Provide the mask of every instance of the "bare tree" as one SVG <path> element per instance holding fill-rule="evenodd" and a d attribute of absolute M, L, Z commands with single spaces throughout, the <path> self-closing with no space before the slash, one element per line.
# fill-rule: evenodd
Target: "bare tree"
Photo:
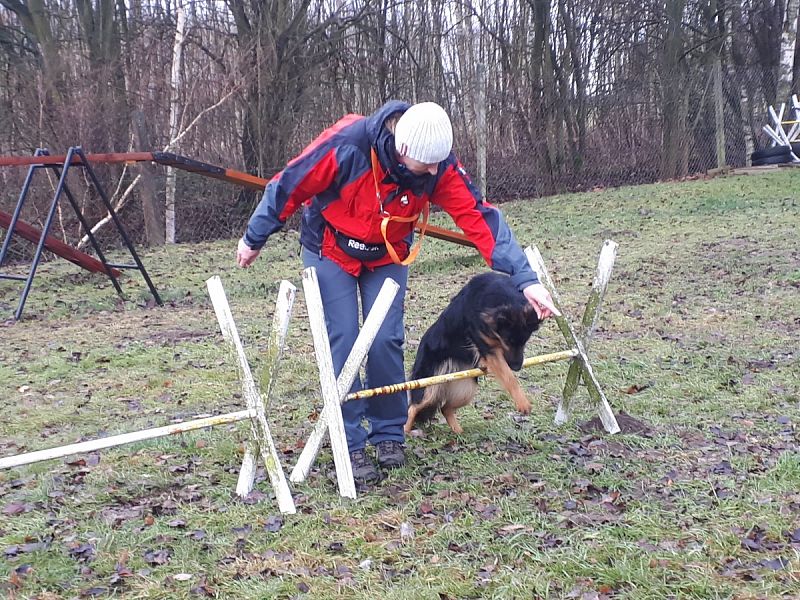
<path fill-rule="evenodd" d="M 786 0 L 786 6 L 782 29 L 778 67 L 776 101 L 779 103 L 788 102 L 793 90 L 797 91 L 793 80 L 797 58 L 797 43 L 798 21 L 800 17 L 800 0 Z"/>
<path fill-rule="evenodd" d="M 182 59 L 185 40 L 186 13 L 182 5 L 178 5 L 176 9 L 176 20 L 175 37 L 169 91 L 169 131 L 170 145 L 174 144 L 178 134 L 180 115 L 180 106 L 179 102 L 182 83 Z M 165 234 L 166 242 L 172 244 L 176 243 L 176 222 L 175 209 L 176 177 L 174 168 L 168 168 L 166 180 L 165 209 Z"/>

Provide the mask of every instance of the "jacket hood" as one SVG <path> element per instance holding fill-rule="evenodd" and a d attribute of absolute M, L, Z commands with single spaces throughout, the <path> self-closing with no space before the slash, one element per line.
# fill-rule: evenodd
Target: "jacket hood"
<path fill-rule="evenodd" d="M 394 113 L 403 113 L 411 107 L 409 103 L 398 100 L 390 100 L 366 118 L 366 130 L 370 143 L 377 151 L 379 161 L 390 177 L 403 189 L 408 189 L 419 195 L 426 191 L 431 194 L 436 179 L 430 175 L 415 175 L 398 162 L 396 155 L 394 136 L 384 125 L 385 120 Z"/>
<path fill-rule="evenodd" d="M 385 120 L 391 115 L 395 113 L 403 113 L 410 108 L 411 104 L 398 100 L 390 100 L 374 112 L 367 117 L 367 122 L 366 126 L 370 144 L 374 147 L 378 147 L 378 139 L 382 132 Z"/>

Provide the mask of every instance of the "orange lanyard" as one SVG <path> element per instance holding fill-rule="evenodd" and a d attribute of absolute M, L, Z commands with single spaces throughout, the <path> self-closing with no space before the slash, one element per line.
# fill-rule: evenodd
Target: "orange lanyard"
<path fill-rule="evenodd" d="M 421 249 L 423 239 L 426 231 L 429 214 L 429 202 L 425 200 L 422 212 L 410 217 L 390 216 L 384 209 L 380 191 L 379 182 L 384 177 L 374 147 L 371 151 L 372 168 L 377 200 L 382 218 L 381 225 L 381 232 L 388 252 L 393 262 L 399 265 L 406 266 L 411 264 L 415 260 Z M 410 249 L 409 254 L 405 260 L 401 260 L 387 237 L 387 229 L 389 222 L 394 221 L 401 223 L 416 222 L 419 218 L 421 213 L 423 217 L 420 229 L 420 234 L 418 242 Z"/>

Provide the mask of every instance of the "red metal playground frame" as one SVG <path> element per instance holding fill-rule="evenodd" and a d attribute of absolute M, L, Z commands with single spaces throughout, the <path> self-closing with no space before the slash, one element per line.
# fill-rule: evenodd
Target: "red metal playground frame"
<path fill-rule="evenodd" d="M 156 302 L 161 304 L 160 298 L 124 229 L 92 169 L 91 164 L 104 164 L 150 162 L 202 175 L 256 190 L 264 190 L 269 180 L 251 174 L 198 161 L 179 155 L 163 152 L 141 152 L 85 154 L 80 147 L 72 147 L 65 155 L 50 155 L 46 150 L 38 149 L 33 156 L 0 156 L 0 167 L 28 167 L 29 171 L 13 215 L 0 211 L 0 227 L 8 230 L 0 251 L 0 268 L 5 260 L 12 237 L 15 233 L 38 246 L 27 276 L 12 275 L 0 273 L 0 278 L 25 281 L 15 318 L 19 320 L 44 248 L 90 271 L 108 275 L 118 293 L 122 293 L 117 278 L 120 274 L 119 268 L 140 270 Z M 109 264 L 106 260 L 66 182 L 67 171 L 73 167 L 83 168 L 96 188 L 136 264 Z M 34 172 L 41 168 L 51 169 L 59 175 L 59 182 L 44 227 L 41 231 L 19 218 Z M 80 251 L 48 235 L 54 214 L 62 193 L 66 195 L 89 237 L 98 259 Z M 475 246 L 464 234 L 428 224 L 424 234 L 465 246 Z"/>

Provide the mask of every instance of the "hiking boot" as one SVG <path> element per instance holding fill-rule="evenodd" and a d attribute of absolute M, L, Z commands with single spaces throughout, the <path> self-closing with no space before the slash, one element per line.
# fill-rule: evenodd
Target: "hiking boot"
<path fill-rule="evenodd" d="M 372 460 L 367 455 L 364 449 L 350 452 L 350 457 L 354 481 L 357 486 L 362 487 L 373 485 L 381 481 L 382 476 Z"/>
<path fill-rule="evenodd" d="M 382 468 L 389 469 L 399 468 L 405 465 L 406 459 L 403 444 L 397 441 L 387 440 L 376 444 L 376 452 L 378 463 Z"/>

